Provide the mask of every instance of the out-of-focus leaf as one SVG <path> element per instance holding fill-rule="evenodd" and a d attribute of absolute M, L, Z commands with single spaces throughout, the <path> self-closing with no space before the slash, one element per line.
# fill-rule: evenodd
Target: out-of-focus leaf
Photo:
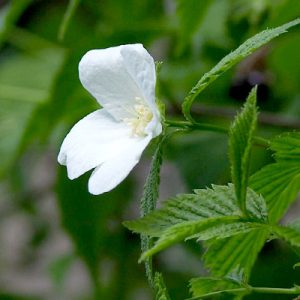
<path fill-rule="evenodd" d="M 10 30 L 14 25 L 23 12 L 30 4 L 34 0 L 10 0 L 0 11 L 0 47 L 4 40 L 5 40 L 6 36 Z"/>
<path fill-rule="evenodd" d="M 65 255 L 58 258 L 50 264 L 48 269 L 49 271 L 50 276 L 53 282 L 58 288 L 62 287 L 64 279 L 66 278 L 66 275 L 74 260 L 74 256 L 69 254 Z"/>
<path fill-rule="evenodd" d="M 70 23 L 72 17 L 75 13 L 78 6 L 80 2 L 80 0 L 69 0 L 68 6 L 63 18 L 62 22 L 60 26 L 58 36 L 59 40 L 63 40 L 64 37 L 67 29 Z"/>
<path fill-rule="evenodd" d="M 121 228 L 120 214 L 121 210 L 130 198 L 130 186 L 125 182 L 120 185 L 116 189 L 109 193 L 96 197 L 88 193 L 86 183 L 88 174 L 78 179 L 72 181 L 67 178 L 65 167 L 60 167 L 58 177 L 57 191 L 58 193 L 58 204 L 61 216 L 63 226 L 71 237 L 73 241 L 76 252 L 86 264 L 93 281 L 97 283 L 99 272 L 99 263 L 104 250 L 111 249 L 112 253 L 117 245 L 116 240 L 118 237 L 117 232 L 108 230 L 111 227 Z"/>
<path fill-rule="evenodd" d="M 180 43 L 178 49 L 181 50 L 188 43 L 189 43 L 194 33 L 197 29 L 205 15 L 208 8 L 212 0 L 205 0 L 201 1 L 195 0 L 176 0 L 177 9 L 176 9 L 179 20 L 180 30 L 179 29 L 180 35 Z"/>
<path fill-rule="evenodd" d="M 251 151 L 253 134 L 256 127 L 257 119 L 256 96 L 257 88 L 254 88 L 249 95 L 246 103 L 242 111 L 238 114 L 233 123 L 230 129 L 229 134 L 229 157 L 231 164 L 231 168 L 232 180 L 234 184 L 236 196 L 240 207 L 243 212 L 247 215 L 246 206 L 246 192 L 248 183 L 250 156 Z"/>
<path fill-rule="evenodd" d="M 1 133 L 0 148 L 1 163 L 0 170 L 0 176 L 3 175 L 6 169 L 13 161 L 17 155 L 22 142 L 23 137 L 25 133 L 34 111 L 41 105 L 47 101 L 52 81 L 62 63 L 63 53 L 60 49 L 52 48 L 50 49 L 45 49 L 35 52 L 30 55 L 20 54 L 14 54 L 8 57 L 4 60 L 0 62 L 0 87 L 1 91 L 0 98 L 0 135 Z"/>

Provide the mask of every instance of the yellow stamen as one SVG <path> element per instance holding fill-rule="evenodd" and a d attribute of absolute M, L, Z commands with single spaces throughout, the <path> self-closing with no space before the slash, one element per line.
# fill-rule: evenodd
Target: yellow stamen
<path fill-rule="evenodd" d="M 145 134 L 145 129 L 148 124 L 152 119 L 153 115 L 148 105 L 139 97 L 135 97 L 135 99 L 137 103 L 133 106 L 134 110 L 134 116 L 131 118 L 126 118 L 125 117 L 124 122 L 131 127 L 132 127 L 132 135 L 135 136 L 144 136 Z"/>

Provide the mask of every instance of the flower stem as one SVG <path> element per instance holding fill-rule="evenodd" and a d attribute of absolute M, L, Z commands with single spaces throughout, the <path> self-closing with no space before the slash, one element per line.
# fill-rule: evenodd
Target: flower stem
<path fill-rule="evenodd" d="M 224 293 L 236 294 L 239 293 L 251 293 L 272 294 L 280 294 L 299 295 L 300 293 L 300 287 L 296 286 L 292 288 L 280 288 L 262 287 L 258 287 L 246 286 L 248 287 L 243 287 L 239 288 L 231 289 L 217 291 L 205 294 L 205 295 L 198 296 L 187 299 L 188 300 L 195 300 L 202 299 L 217 295 Z"/>
<path fill-rule="evenodd" d="M 229 129 L 221 126 L 206 123 L 202 123 L 186 121 L 165 120 L 165 124 L 170 127 L 183 128 L 183 129 L 192 130 L 197 130 L 210 131 L 222 133 L 228 133 Z M 268 140 L 261 137 L 254 136 L 253 139 L 256 144 L 265 147 L 269 147 L 270 143 Z"/>

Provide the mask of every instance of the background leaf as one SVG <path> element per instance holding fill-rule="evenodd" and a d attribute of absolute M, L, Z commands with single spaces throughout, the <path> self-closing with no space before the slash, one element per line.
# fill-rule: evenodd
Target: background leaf
<path fill-rule="evenodd" d="M 190 41 L 193 35 L 201 23 L 206 14 L 208 8 L 212 1 L 210 0 L 196 1 L 198 0 L 176 0 L 176 12 L 178 16 L 179 20 L 179 24 L 180 42 L 178 47 L 178 51 L 181 52 L 184 48 Z"/>

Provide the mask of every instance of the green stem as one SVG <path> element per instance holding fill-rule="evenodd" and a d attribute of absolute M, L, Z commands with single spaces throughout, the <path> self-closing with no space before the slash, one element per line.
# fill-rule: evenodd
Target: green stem
<path fill-rule="evenodd" d="M 165 124 L 170 127 L 183 128 L 189 130 L 197 130 L 210 131 L 222 133 L 228 133 L 229 129 L 221 126 L 206 123 L 202 123 L 186 121 L 165 120 Z M 268 140 L 261 137 L 254 136 L 253 139 L 256 144 L 265 147 L 269 147 L 270 144 Z"/>
<path fill-rule="evenodd" d="M 256 287 L 249 286 L 242 288 L 230 289 L 212 292 L 201 296 L 198 296 L 187 299 L 188 300 L 195 300 L 202 299 L 217 295 L 224 293 L 236 294 L 237 293 L 251 293 L 272 294 L 280 294 L 299 295 L 300 293 L 300 287 L 286 288 L 280 288 L 260 287 Z"/>

